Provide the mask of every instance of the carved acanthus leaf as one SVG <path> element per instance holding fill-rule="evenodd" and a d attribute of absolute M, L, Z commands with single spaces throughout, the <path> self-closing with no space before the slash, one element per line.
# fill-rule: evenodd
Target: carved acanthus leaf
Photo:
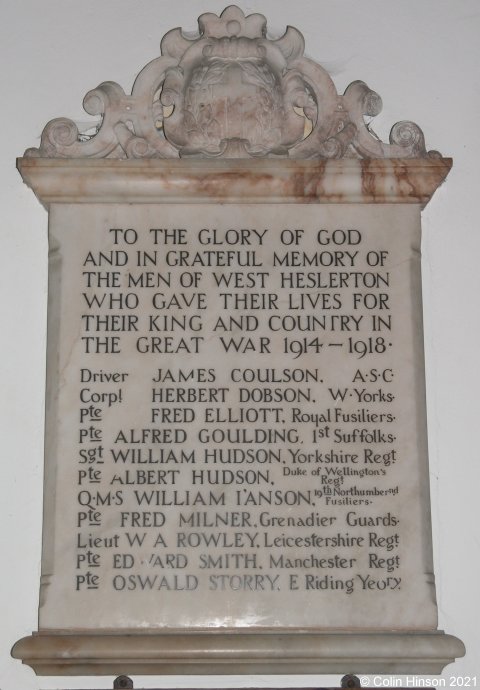
<path fill-rule="evenodd" d="M 382 99 L 362 81 L 355 81 L 340 96 L 326 70 L 304 56 L 304 38 L 297 29 L 289 26 L 282 37 L 273 40 L 266 38 L 266 18 L 260 14 L 245 16 L 241 9 L 233 5 L 226 8 L 220 16 L 208 12 L 199 16 L 199 35 L 192 38 L 184 36 L 180 28 L 169 31 L 161 40 L 161 55 L 145 66 L 139 74 L 130 96 L 115 82 L 105 82 L 85 95 L 84 108 L 89 114 L 99 117 L 92 133 L 81 133 L 74 122 L 65 118 L 54 119 L 45 126 L 38 149 L 28 149 L 25 155 L 31 157 L 64 158 L 157 158 L 210 157 L 239 158 L 278 157 L 301 159 L 357 157 L 362 158 L 405 158 L 439 156 L 436 152 L 427 153 L 422 130 L 412 122 L 398 122 L 391 130 L 389 143 L 383 143 L 373 134 L 365 120 L 381 112 Z"/>

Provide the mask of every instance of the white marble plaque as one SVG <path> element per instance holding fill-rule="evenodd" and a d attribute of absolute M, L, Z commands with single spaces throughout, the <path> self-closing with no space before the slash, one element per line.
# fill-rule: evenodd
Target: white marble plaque
<path fill-rule="evenodd" d="M 58 205 L 51 208 L 50 239 L 49 385 L 46 456 L 52 483 L 47 497 L 46 554 L 40 617 L 41 629 L 70 629 L 263 627 L 364 628 L 435 628 L 436 622 L 429 531 L 419 261 L 419 214 L 417 206 L 145 205 L 140 208 L 120 204 L 106 208 L 98 205 Z"/>
<path fill-rule="evenodd" d="M 430 531 L 420 265 L 420 212 L 451 168 L 451 160 L 427 149 L 421 128 L 409 120 L 394 124 L 387 144 L 380 141 L 366 123 L 381 110 L 381 98 L 362 81 L 354 81 L 341 96 L 324 68 L 304 56 L 304 38 L 292 26 L 278 39 L 267 38 L 265 17 L 230 6 L 218 17 L 210 12 L 199 17 L 199 35 L 187 37 L 178 28 L 164 35 L 160 55 L 141 70 L 129 96 L 114 81 L 103 82 L 83 99 L 88 114 L 101 116 L 96 127 L 82 134 L 71 120 L 57 117 L 45 126 L 38 149 L 28 149 L 18 167 L 48 211 L 50 237 L 44 534 L 38 632 L 18 642 L 12 653 L 42 674 L 229 673 L 333 673 L 358 672 L 437 673 L 465 651 L 460 641 L 438 631 Z"/>

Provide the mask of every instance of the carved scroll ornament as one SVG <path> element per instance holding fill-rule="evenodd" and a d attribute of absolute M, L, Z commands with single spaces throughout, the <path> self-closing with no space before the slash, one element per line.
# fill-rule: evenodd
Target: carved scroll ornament
<path fill-rule="evenodd" d="M 210 13 L 199 16 L 199 36 L 192 39 L 184 36 L 180 28 L 169 31 L 161 41 L 161 56 L 145 66 L 139 74 L 130 96 L 115 82 L 105 82 L 86 94 L 83 104 L 86 112 L 101 119 L 93 135 L 81 134 L 73 120 L 58 117 L 47 124 L 42 134 L 40 148 L 26 150 L 27 157 L 60 158 L 106 158 L 119 159 L 208 157 L 239 158 L 287 157 L 292 159 L 391 158 L 439 157 L 438 152 L 426 152 L 423 133 L 415 123 L 407 121 L 396 123 L 390 132 L 390 144 L 382 143 L 370 130 L 364 119 L 378 114 L 382 107 L 382 99 L 361 80 L 350 84 L 343 95 L 339 95 L 328 73 L 319 65 L 304 56 L 304 38 L 298 30 L 289 26 L 281 38 L 274 40 L 266 38 L 266 18 L 260 14 L 245 15 L 237 6 L 229 6 L 220 16 Z"/>

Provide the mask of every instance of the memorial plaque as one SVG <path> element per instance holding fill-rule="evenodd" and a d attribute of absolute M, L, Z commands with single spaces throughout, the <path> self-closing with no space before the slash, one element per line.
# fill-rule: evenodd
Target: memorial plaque
<path fill-rule="evenodd" d="M 363 116 L 380 112 L 380 98 L 359 81 L 339 97 L 324 69 L 303 57 L 303 38 L 292 28 L 277 42 L 264 38 L 264 18 L 230 7 L 220 16 L 202 15 L 198 39 L 185 39 L 178 30 L 164 36 L 161 57 L 142 70 L 130 97 L 110 81 L 86 96 L 85 109 L 104 116 L 97 135 L 83 138 L 70 121 L 59 119 L 47 124 L 40 149 L 27 151 L 18 168 L 49 211 L 49 295 L 44 538 L 38 633 L 17 643 L 14 653 L 42 674 L 199 673 L 438 672 L 464 650 L 461 642 L 438 631 L 431 547 L 424 381 L 420 259 L 420 211 L 449 171 L 451 161 L 425 149 L 421 130 L 411 122 L 393 128 L 390 145 L 381 143 L 366 129 Z"/>

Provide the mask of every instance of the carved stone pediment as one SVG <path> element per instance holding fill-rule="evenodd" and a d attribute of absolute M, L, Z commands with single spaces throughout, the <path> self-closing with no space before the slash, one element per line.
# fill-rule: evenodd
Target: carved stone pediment
<path fill-rule="evenodd" d="M 145 66 L 139 74 L 130 96 L 115 82 L 104 82 L 85 96 L 84 107 L 88 114 L 101 117 L 94 135 L 80 133 L 75 123 L 67 118 L 54 119 L 45 126 L 39 149 L 28 149 L 25 156 L 53 158 L 175 158 L 198 157 L 239 158 L 287 157 L 292 159 L 389 158 L 438 157 L 438 152 L 426 152 L 423 133 L 417 125 L 409 121 L 399 122 L 391 130 L 389 144 L 381 142 L 366 125 L 365 118 L 377 115 L 382 109 L 381 98 L 362 81 L 352 82 L 343 95 L 339 95 L 330 76 L 321 66 L 304 56 L 304 38 L 298 30 L 289 26 L 281 38 L 273 40 L 266 37 L 266 18 L 260 14 L 245 15 L 237 6 L 230 6 L 219 16 L 208 12 L 199 17 L 199 35 L 195 38 L 185 38 L 180 28 L 167 32 L 161 43 L 161 56 Z"/>

